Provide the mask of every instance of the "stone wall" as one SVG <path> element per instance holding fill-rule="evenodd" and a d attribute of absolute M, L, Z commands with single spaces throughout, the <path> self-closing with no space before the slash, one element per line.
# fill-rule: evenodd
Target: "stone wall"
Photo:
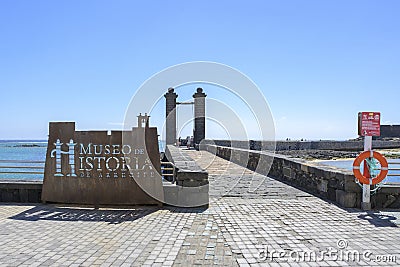
<path fill-rule="evenodd" d="M 204 145 L 199 148 L 208 151 L 220 157 L 262 174 L 267 175 L 288 184 L 302 189 L 317 196 L 333 201 L 344 207 L 353 207 L 360 208 L 362 188 L 356 183 L 352 172 L 328 166 L 323 166 L 300 159 L 294 159 L 282 155 L 270 153 L 265 151 L 256 151 L 237 148 L 226 147 L 211 145 Z M 398 186 L 392 186 L 381 190 L 371 198 L 372 206 L 376 208 L 388 207 L 395 208 L 400 208 L 400 191 Z"/>
<path fill-rule="evenodd" d="M 166 203 L 174 206 L 185 207 L 193 207 L 208 206 L 209 202 L 209 188 L 208 173 L 204 170 L 190 157 L 182 150 L 172 145 L 167 145 L 165 155 L 168 161 L 174 164 L 175 168 L 175 183 L 164 182 L 164 194 Z"/>
<path fill-rule="evenodd" d="M 226 140 L 205 140 L 204 144 L 208 144 L 220 146 L 231 147 L 254 150 L 274 150 L 278 151 L 285 150 L 303 150 L 307 149 L 324 150 L 331 150 L 354 151 L 359 151 L 363 150 L 363 141 L 295 141 L 275 141 L 277 142 L 252 140 L 248 141 Z M 400 148 L 400 141 L 395 141 L 373 140 L 373 147 L 378 149 L 387 148 Z"/>
<path fill-rule="evenodd" d="M 39 181 L 38 182 L 32 181 L 0 181 L 0 202 L 9 202 L 32 203 L 41 203 L 41 195 L 43 183 Z"/>
<path fill-rule="evenodd" d="M 167 145 L 165 156 L 167 157 L 168 161 L 173 163 L 176 169 L 175 173 L 175 179 L 177 185 L 185 187 L 197 187 L 205 185 L 208 185 L 208 173 L 203 169 L 190 157 L 180 149 L 172 145 Z"/>

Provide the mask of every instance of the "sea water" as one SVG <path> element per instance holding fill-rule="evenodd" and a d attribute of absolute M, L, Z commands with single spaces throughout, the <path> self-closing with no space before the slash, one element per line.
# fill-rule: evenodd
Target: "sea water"
<path fill-rule="evenodd" d="M 400 183 L 400 171 L 398 170 L 390 170 L 391 169 L 395 168 L 400 169 L 400 165 L 398 164 L 392 164 L 395 163 L 400 163 L 400 159 L 387 159 L 388 163 L 389 162 L 389 174 L 394 174 L 399 176 L 389 176 L 382 182 L 396 183 Z M 332 166 L 339 168 L 348 170 L 352 170 L 353 168 L 352 164 L 353 166 L 354 159 L 348 159 L 344 160 L 324 160 L 319 162 L 320 164 Z"/>
<path fill-rule="evenodd" d="M 43 140 L 0 140 L 0 180 L 43 180 L 44 164 L 46 156 L 47 146 L 47 141 Z M 163 152 L 165 148 L 165 142 L 159 140 L 159 148 L 160 152 Z M 31 167 L 33 168 L 7 168 L 10 167 L 16 167 L 14 166 Z M 29 174 L 25 172 L 42 172 L 39 174 Z M 5 172 L 22 172 L 20 173 L 3 173 Z M 27 163 L 27 161 L 31 162 L 33 163 Z M 36 168 L 33 167 L 40 167 Z"/>
<path fill-rule="evenodd" d="M 11 140 L 13 141 L 2 140 L 0 143 L 0 179 L 13 180 L 43 180 L 44 163 L 46 154 L 47 145 L 47 141 L 39 140 Z M 6 172 L 41 172 L 41 174 L 15 173 L 3 173 Z M 9 167 L 15 167 L 13 166 L 32 167 L 41 167 L 39 168 L 6 168 Z M 26 163 L 29 161 L 34 163 Z"/>

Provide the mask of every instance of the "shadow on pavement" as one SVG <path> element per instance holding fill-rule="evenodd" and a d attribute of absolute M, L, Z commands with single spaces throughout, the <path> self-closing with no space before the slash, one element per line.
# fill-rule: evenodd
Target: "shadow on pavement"
<path fill-rule="evenodd" d="M 358 215 L 358 218 L 365 220 L 366 220 L 371 224 L 376 226 L 377 227 L 398 227 L 393 221 L 397 221 L 395 220 L 399 219 L 391 215 L 384 214 L 377 212 L 367 212 L 366 214 L 362 214 Z"/>
<path fill-rule="evenodd" d="M 176 213 L 202 213 L 208 210 L 208 207 L 199 207 L 189 208 L 177 207 L 169 206 L 165 209 L 167 209 L 171 212 Z"/>
<path fill-rule="evenodd" d="M 110 224 L 117 224 L 128 221 L 133 221 L 146 216 L 160 209 L 159 207 L 141 207 L 129 209 L 101 209 L 70 207 L 57 207 L 49 205 L 38 205 L 17 215 L 10 217 L 10 219 L 30 221 L 48 220 L 51 221 L 79 221 L 106 222 Z"/>

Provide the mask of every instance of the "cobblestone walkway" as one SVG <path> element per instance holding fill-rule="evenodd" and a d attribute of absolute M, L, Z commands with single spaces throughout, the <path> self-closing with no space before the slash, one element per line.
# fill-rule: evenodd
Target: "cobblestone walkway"
<path fill-rule="evenodd" d="M 400 262 L 400 231 L 396 224 L 400 220 L 397 212 L 375 212 L 367 213 L 356 210 L 345 210 L 277 181 L 257 174 L 205 152 L 189 151 L 190 156 L 210 172 L 210 193 L 212 201 L 208 209 L 196 209 L 145 207 L 138 207 L 134 209 L 98 209 L 61 206 L 0 204 L 0 266 L 180 266 L 203 265 L 248 266 L 352 266 L 358 265 L 373 266 L 398 266 Z M 259 179 L 259 188 L 255 191 L 249 189 L 247 179 Z"/>

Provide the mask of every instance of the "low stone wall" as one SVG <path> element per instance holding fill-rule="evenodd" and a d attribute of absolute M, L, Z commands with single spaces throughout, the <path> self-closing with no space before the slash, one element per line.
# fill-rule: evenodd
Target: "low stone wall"
<path fill-rule="evenodd" d="M 263 150 L 274 150 L 278 151 L 285 150 L 303 150 L 307 149 L 324 150 L 331 150 L 354 151 L 359 151 L 363 150 L 363 141 L 295 141 L 279 141 L 273 142 L 269 141 L 249 140 L 251 141 L 225 140 L 205 140 L 203 144 L 218 145 L 216 146 L 233 147 L 260 151 Z M 392 148 L 400 148 L 400 141 L 395 141 L 373 140 L 373 147 L 377 149 Z"/>
<path fill-rule="evenodd" d="M 0 202 L 8 202 L 31 203 L 41 203 L 41 196 L 43 183 L 40 181 L 0 181 Z"/>
<path fill-rule="evenodd" d="M 168 183 L 163 183 L 165 202 L 175 206 L 185 207 L 208 206 L 209 200 L 209 188 L 208 173 L 203 169 L 190 157 L 182 150 L 172 145 L 167 145 L 165 155 L 169 162 L 173 163 L 176 169 L 175 172 L 175 178 L 176 184 Z"/>
<path fill-rule="evenodd" d="M 175 179 L 177 185 L 185 187 L 197 187 L 209 184 L 208 183 L 208 173 L 197 164 L 194 160 L 181 150 L 174 146 L 168 144 L 165 154 L 168 160 L 174 164 L 176 168 L 176 172 Z"/>
<path fill-rule="evenodd" d="M 361 203 L 361 187 L 356 183 L 352 172 L 328 166 L 323 166 L 307 161 L 300 159 L 295 159 L 284 156 L 263 151 L 257 151 L 235 148 L 211 145 L 204 145 L 199 148 L 208 151 L 220 157 L 257 172 L 277 179 L 285 183 L 302 189 L 315 195 L 335 202 L 344 207 L 355 208 L 359 208 Z M 371 197 L 372 207 L 377 208 L 387 207 L 394 208 L 400 208 L 400 191 L 398 186 L 383 188 L 376 194 Z"/>

